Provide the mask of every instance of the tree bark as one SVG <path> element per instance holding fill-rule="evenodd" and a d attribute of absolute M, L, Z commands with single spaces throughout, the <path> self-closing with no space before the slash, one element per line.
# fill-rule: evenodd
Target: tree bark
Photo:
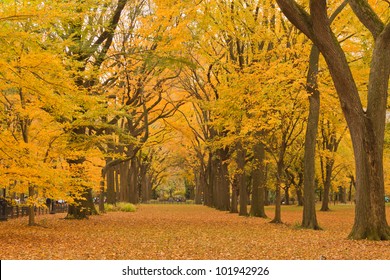
<path fill-rule="evenodd" d="M 248 204 L 248 198 L 247 187 L 245 177 L 245 158 L 246 154 L 241 142 L 239 140 L 236 146 L 237 158 L 236 157 L 237 163 L 237 180 L 239 191 L 239 215 L 242 216 L 247 216 L 248 214 L 247 206 Z"/>
<path fill-rule="evenodd" d="M 119 169 L 119 173 L 120 177 L 119 181 L 120 191 L 119 201 L 124 202 L 125 202 L 129 194 L 128 193 L 128 186 L 129 178 L 128 180 L 129 168 L 129 163 L 128 161 L 120 164 Z"/>
<path fill-rule="evenodd" d="M 29 198 L 31 199 L 31 203 L 29 207 L 29 218 L 28 225 L 30 226 L 34 226 L 35 224 L 35 203 L 33 203 L 33 200 L 35 195 L 34 186 L 31 186 L 31 184 L 28 188 Z"/>
<path fill-rule="evenodd" d="M 219 210 L 224 211 L 229 211 L 230 207 L 230 203 L 229 201 L 230 197 L 229 186 L 230 185 L 229 180 L 228 164 L 226 160 L 228 159 L 229 153 L 228 149 L 218 149 L 217 153 L 218 157 L 218 176 L 217 174 L 218 179 L 217 183 L 218 185 L 216 189 L 217 189 L 218 205 L 215 207 Z"/>
<path fill-rule="evenodd" d="M 204 189 L 206 185 L 206 175 L 203 167 L 200 167 L 198 171 L 197 169 L 195 172 L 195 185 L 196 183 L 195 190 L 195 204 L 202 204 Z"/>
<path fill-rule="evenodd" d="M 326 158 L 325 161 L 325 172 L 324 189 L 323 198 L 321 207 L 320 211 L 328 211 L 330 210 L 329 205 L 329 198 L 331 186 L 331 178 L 333 169 L 334 161 L 335 160 L 331 159 Z"/>
<path fill-rule="evenodd" d="M 319 50 L 314 44 L 311 49 L 307 79 L 307 90 L 309 94 L 309 113 L 305 138 L 304 161 L 304 191 L 303 210 L 302 227 L 313 229 L 320 229 L 316 218 L 315 201 L 315 155 L 316 141 L 318 128 L 320 107 L 320 94 L 318 88 L 317 80 L 319 59 Z"/>
<path fill-rule="evenodd" d="M 68 206 L 68 212 L 66 218 L 67 219 L 83 219 L 88 218 L 88 215 L 95 215 L 98 213 L 96 209 L 94 203 L 93 205 L 92 190 L 89 188 L 85 188 L 85 192 L 82 195 L 84 199 L 80 200 L 76 200 L 75 203 Z"/>
<path fill-rule="evenodd" d="M 110 204 L 115 204 L 116 202 L 115 183 L 115 179 L 114 168 L 112 167 L 108 169 L 106 175 L 106 180 L 107 190 L 106 188 L 107 194 L 107 203 Z M 110 158 L 106 160 L 106 163 L 110 162 L 112 159 Z"/>
<path fill-rule="evenodd" d="M 270 222 L 275 223 L 282 223 L 281 214 L 281 190 L 284 176 L 285 166 L 284 160 L 287 147 L 287 143 L 285 135 L 282 135 L 282 139 L 276 164 L 276 172 L 275 177 L 276 175 L 275 196 L 275 212 L 274 219 Z"/>
<path fill-rule="evenodd" d="M 283 188 L 284 192 L 284 204 L 286 205 L 290 205 L 290 199 L 289 192 L 290 186 L 286 186 Z"/>
<path fill-rule="evenodd" d="M 250 211 L 250 215 L 252 216 L 266 218 L 265 210 L 264 205 L 265 207 L 265 167 L 264 162 L 265 158 L 265 154 L 264 143 L 259 142 L 254 145 L 254 166 L 253 175 L 252 198 L 252 202 Z"/>
<path fill-rule="evenodd" d="M 232 185 L 231 199 L 230 212 L 231 213 L 238 213 L 238 202 L 237 204 L 238 196 L 238 178 L 237 174 L 235 174 Z"/>
<path fill-rule="evenodd" d="M 129 182 L 127 183 L 128 191 L 128 195 L 126 201 L 131 203 L 134 204 L 138 204 L 139 200 L 138 183 L 138 179 L 139 167 L 138 162 L 136 157 L 133 157 L 130 161 L 129 178 Z"/>
<path fill-rule="evenodd" d="M 390 240 L 390 229 L 386 220 L 384 195 L 383 158 L 383 150 L 385 119 L 386 112 L 390 69 L 390 24 L 385 25 L 374 12 L 367 1 L 349 0 L 351 6 L 361 22 L 370 30 L 375 41 L 370 70 L 368 85 L 368 99 L 367 108 L 365 112 L 360 100 L 359 93 L 345 55 L 330 27 L 328 18 L 326 1 L 310 0 L 310 7 L 311 15 L 307 14 L 294 0 L 276 0 L 288 19 L 311 39 L 317 46 L 325 58 L 337 92 L 350 132 L 354 150 L 356 173 L 356 197 L 355 220 L 349 239 Z"/>
<path fill-rule="evenodd" d="M 204 194 L 204 205 L 211 207 L 213 207 L 213 178 L 215 175 L 214 171 L 212 168 L 212 159 L 213 155 L 210 151 L 209 153 L 207 165 L 207 177 L 205 189 Z"/>
<path fill-rule="evenodd" d="M 104 206 L 105 200 L 104 202 L 105 198 L 105 194 L 104 181 L 103 179 L 100 183 L 100 187 L 99 204 L 99 211 L 100 213 L 104 213 L 105 211 Z"/>
<path fill-rule="evenodd" d="M 296 192 L 297 194 L 298 207 L 299 206 L 303 206 L 304 202 L 303 204 L 303 197 L 301 188 L 297 188 Z"/>

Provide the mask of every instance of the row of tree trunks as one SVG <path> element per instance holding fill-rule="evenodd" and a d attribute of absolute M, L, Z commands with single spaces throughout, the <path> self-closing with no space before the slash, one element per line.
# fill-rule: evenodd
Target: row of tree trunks
<path fill-rule="evenodd" d="M 147 166 L 140 164 L 138 159 L 135 156 L 133 159 L 121 163 L 116 166 L 108 168 L 105 176 L 106 182 L 106 193 L 107 203 L 114 204 L 117 202 L 127 202 L 135 204 L 142 202 L 146 202 L 151 199 L 152 187 L 152 182 L 148 172 Z"/>
<path fill-rule="evenodd" d="M 200 168 L 194 171 L 195 185 L 195 204 L 199 204 L 198 205 L 202 204 L 203 200 L 203 194 L 206 184 L 206 179 L 205 181 L 206 176 L 203 168 Z"/>
<path fill-rule="evenodd" d="M 228 157 L 228 150 L 220 149 L 215 152 L 209 152 L 207 166 L 206 168 L 202 167 L 198 170 L 199 174 L 196 176 L 197 180 L 196 201 L 198 203 L 203 199 L 204 205 L 218 209 L 218 210 L 227 211 L 230 209 L 230 202 L 229 204 L 230 195 L 228 166 L 226 160 Z M 203 197 L 201 197 L 202 190 L 203 192 Z"/>
<path fill-rule="evenodd" d="M 214 178 L 215 178 L 213 186 L 215 194 L 213 198 L 214 202 L 214 205 L 216 209 L 224 211 L 228 211 L 230 207 L 229 198 L 230 200 L 229 187 L 230 184 L 229 179 L 228 166 L 226 161 L 228 158 L 228 150 L 224 149 L 218 149 L 216 153 L 217 156 L 213 159 L 214 164 L 213 165 L 215 169 L 213 170 L 215 174 Z"/>
<path fill-rule="evenodd" d="M 266 217 L 264 207 L 268 203 L 268 191 L 266 188 L 266 179 L 265 152 L 264 144 L 260 142 L 255 146 L 254 151 L 255 159 L 256 163 L 251 175 L 252 179 L 249 188 L 252 189 L 251 196 L 248 187 L 249 179 L 244 169 L 246 162 L 246 152 L 241 142 L 237 142 L 236 151 L 237 172 L 233 177 L 233 182 L 230 182 L 229 177 L 227 160 L 229 155 L 228 149 L 221 149 L 209 153 L 208 158 L 207 165 L 202 164 L 194 171 L 195 175 L 195 203 L 204 205 L 224 211 L 229 211 L 232 213 L 239 213 L 239 215 L 248 216 L 248 210 L 249 198 L 251 197 L 251 206 L 250 215 L 258 217 Z"/>

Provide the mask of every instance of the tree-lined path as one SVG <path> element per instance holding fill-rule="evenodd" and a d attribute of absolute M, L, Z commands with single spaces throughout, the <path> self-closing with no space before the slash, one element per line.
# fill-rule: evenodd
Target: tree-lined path
<path fill-rule="evenodd" d="M 388 98 L 390 70 L 390 10 L 388 0 L 189 0 L 185 1 L 169 0 L 48 0 L 10 1 L 0 3 L 0 172 L 0 215 L 4 258 L 206 258 L 287 258 L 316 259 L 323 255 L 329 258 L 386 258 L 389 252 L 380 249 L 390 241 L 390 230 L 386 214 L 390 197 L 390 126 Z M 50 208 L 56 200 L 68 203 L 66 221 L 56 216 L 36 217 L 34 209 Z M 28 209 L 29 219 L 6 221 L 13 206 Z M 104 213 L 120 204 L 127 208 L 141 205 L 135 214 Z M 194 204 L 190 206 L 143 205 L 172 201 Z M 366 239 L 385 242 L 378 244 L 367 243 Z"/>
<path fill-rule="evenodd" d="M 329 259 L 390 259 L 389 242 L 353 241 L 345 238 L 353 222 L 353 205 L 336 205 L 334 211 L 318 213 L 318 220 L 324 231 L 310 231 L 297 228 L 301 217 L 301 209 L 296 206 L 283 206 L 285 225 L 270 224 L 269 220 L 239 216 L 198 205 L 140 205 L 135 213 L 115 212 L 97 216 L 92 216 L 87 220 L 65 220 L 60 218 L 63 214 L 49 215 L 37 217 L 42 227 L 28 227 L 22 219 L 0 223 L 1 248 L 0 259 L 320 259 L 322 255 Z M 275 209 L 266 206 L 266 213 L 270 216 Z M 390 214 L 390 207 L 387 207 L 387 214 Z"/>

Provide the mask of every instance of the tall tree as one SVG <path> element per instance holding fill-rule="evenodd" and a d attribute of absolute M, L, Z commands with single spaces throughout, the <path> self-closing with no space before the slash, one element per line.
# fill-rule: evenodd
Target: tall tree
<path fill-rule="evenodd" d="M 309 94 L 309 113 L 306 131 L 305 140 L 304 172 L 304 207 L 303 212 L 302 227 L 316 229 L 320 228 L 317 221 L 315 210 L 315 151 L 320 109 L 320 92 L 318 86 L 317 78 L 318 74 L 320 53 L 316 45 L 313 45 L 310 52 L 308 73 L 307 76 L 307 90 Z M 330 24 L 338 16 L 347 4 L 345 0 L 333 13 L 330 17 Z"/>
<path fill-rule="evenodd" d="M 369 3 L 364 0 L 350 0 L 349 3 L 353 11 L 362 23 L 372 33 L 373 45 L 371 66 L 368 84 L 368 96 L 367 109 L 363 108 L 358 89 L 344 52 L 333 33 L 327 13 L 327 1 L 310 0 L 310 15 L 293 0 L 277 0 L 282 11 L 290 21 L 306 35 L 318 48 L 325 58 L 335 85 L 344 115 L 348 124 L 354 149 L 356 172 L 356 187 L 357 191 L 355 217 L 354 225 L 349 237 L 353 239 L 359 239 L 386 240 L 390 239 L 390 229 L 387 223 L 384 202 L 383 150 L 384 132 L 390 68 L 390 23 L 385 23 L 388 19 L 381 19 Z M 387 13 L 383 14 L 388 17 Z"/>
<path fill-rule="evenodd" d="M 72 80 L 72 73 L 67 66 L 64 58 L 61 40 L 55 34 L 54 24 L 63 19 L 64 15 L 60 10 L 54 9 L 49 16 L 46 4 L 34 0 L 24 5 L 16 2 L 3 4 L 1 13 L 11 9 L 13 15 L 12 20 L 1 21 L 0 27 L 3 34 L 0 39 L 1 48 L 8 51 L 2 53 L 0 57 L 1 70 L 0 101 L 2 105 L 1 111 L 5 113 L 0 125 L 1 129 L 1 137 L 0 150 L 3 154 L 1 169 L 5 168 L 4 173 L 7 186 L 11 181 L 10 191 L 29 194 L 28 204 L 30 208 L 29 224 L 34 225 L 34 208 L 40 204 L 41 199 L 65 199 L 70 202 L 74 199 L 69 196 L 69 192 L 73 192 L 75 197 L 79 196 L 78 189 L 72 187 L 74 181 L 66 179 L 69 174 L 69 169 L 63 166 L 63 160 L 70 152 L 66 147 L 66 140 L 69 136 L 69 127 L 73 126 L 69 121 L 79 104 L 77 100 L 77 89 Z"/>

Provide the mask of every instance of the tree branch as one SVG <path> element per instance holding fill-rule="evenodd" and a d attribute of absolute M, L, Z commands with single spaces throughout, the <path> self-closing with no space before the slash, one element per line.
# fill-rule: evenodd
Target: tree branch
<path fill-rule="evenodd" d="M 276 0 L 280 8 L 284 14 L 290 21 L 293 24 L 309 38 L 313 40 L 314 36 L 312 28 L 312 20 L 310 15 L 300 6 L 293 0 Z"/>
<path fill-rule="evenodd" d="M 360 21 L 372 34 L 374 38 L 375 40 L 383 30 L 385 26 L 384 24 L 369 4 L 367 0 L 349 0 L 349 3 L 352 9 Z"/>

